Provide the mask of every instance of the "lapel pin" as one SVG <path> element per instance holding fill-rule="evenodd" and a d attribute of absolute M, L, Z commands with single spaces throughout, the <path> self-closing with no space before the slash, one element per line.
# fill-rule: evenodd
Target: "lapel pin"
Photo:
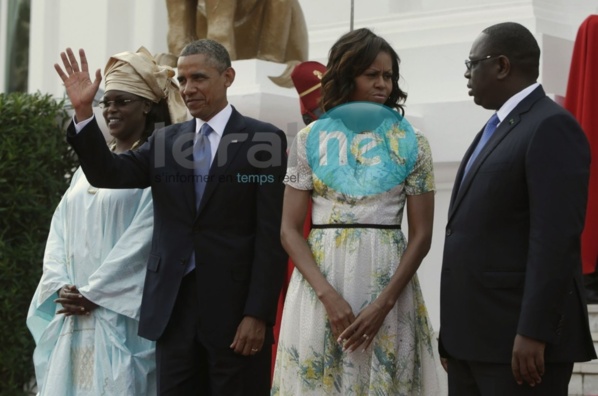
<path fill-rule="evenodd" d="M 230 142 L 232 143 L 238 143 L 238 141 L 239 140 L 235 139 Z"/>
<path fill-rule="evenodd" d="M 510 118 L 512 119 L 509 119 L 509 124 L 512 125 L 514 124 L 514 119 Z"/>

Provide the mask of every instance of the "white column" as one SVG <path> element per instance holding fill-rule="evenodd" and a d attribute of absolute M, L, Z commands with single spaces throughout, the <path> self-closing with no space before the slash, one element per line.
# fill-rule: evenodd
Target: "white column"
<path fill-rule="evenodd" d="M 8 4 L 8 0 L 0 0 L 0 59 L 3 61 L 0 61 L 0 93 L 5 92 L 5 78 L 6 68 L 7 46 L 7 24 Z"/>

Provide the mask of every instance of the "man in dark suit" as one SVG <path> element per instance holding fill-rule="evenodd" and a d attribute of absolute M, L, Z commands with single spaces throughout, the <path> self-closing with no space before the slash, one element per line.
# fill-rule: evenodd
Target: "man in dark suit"
<path fill-rule="evenodd" d="M 287 258 L 281 246 L 279 234 L 282 207 L 283 179 L 286 168 L 286 141 L 284 133 L 272 125 L 242 116 L 228 103 L 226 94 L 235 77 L 227 50 L 213 40 L 200 40 L 186 45 L 178 60 L 178 79 L 182 96 L 194 120 L 155 130 L 152 137 L 136 151 L 115 155 L 110 152 L 92 114 L 92 101 L 101 79 L 98 69 L 94 83 L 90 78 L 84 52 L 80 50 L 81 70 L 71 49 L 62 54 L 65 71 L 56 65 L 75 110 L 75 122 L 69 126 L 68 139 L 79 156 L 84 172 L 92 185 L 102 188 L 143 188 L 151 186 L 154 205 L 154 233 L 141 306 L 139 335 L 157 342 L 158 387 L 160 395 L 269 395 L 272 333 L 278 298 Z M 126 102 L 108 103 L 109 123 L 119 123 L 119 112 L 126 111 Z"/>
<path fill-rule="evenodd" d="M 596 358 L 590 333 L 581 280 L 580 237 L 584 223 L 590 157 L 588 143 L 580 127 L 571 115 L 547 97 L 538 82 L 540 50 L 534 36 L 524 27 L 515 23 L 502 23 L 485 29 L 473 43 L 466 65 L 469 92 L 476 104 L 496 112 L 466 153 L 457 175 L 448 214 L 441 281 L 441 309 L 440 352 L 447 360 L 450 395 L 566 395 L 574 362 Z"/>

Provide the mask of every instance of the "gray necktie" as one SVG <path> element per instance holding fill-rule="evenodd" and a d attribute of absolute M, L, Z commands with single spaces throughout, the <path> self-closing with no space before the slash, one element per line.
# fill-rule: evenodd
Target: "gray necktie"
<path fill-rule="evenodd" d="M 211 162 L 211 148 L 208 136 L 213 130 L 207 123 L 204 123 L 200 129 L 195 142 L 193 151 L 194 165 L 194 180 L 196 199 L 196 209 L 198 209 L 204 192 L 209 173 Z M 193 250 L 185 273 L 187 274 L 195 268 L 195 253 Z"/>
<path fill-rule="evenodd" d="M 497 126 L 500 121 L 496 113 L 494 113 L 487 123 L 485 127 L 479 142 L 474 151 L 471 155 L 467 163 L 462 179 L 463 180 L 470 169 L 473 163 L 494 132 L 496 130 Z"/>

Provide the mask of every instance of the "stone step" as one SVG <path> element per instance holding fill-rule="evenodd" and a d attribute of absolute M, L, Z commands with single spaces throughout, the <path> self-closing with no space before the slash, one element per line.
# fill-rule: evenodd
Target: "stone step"
<path fill-rule="evenodd" d="M 598 373 L 586 373 L 576 372 L 575 367 L 569 385 L 568 396 L 594 396 L 598 395 Z M 591 366 L 595 366 L 595 364 L 588 364 Z M 584 369 L 578 368 L 576 370 L 582 370 Z M 593 367 L 589 370 L 595 370 Z"/>
<path fill-rule="evenodd" d="M 588 310 L 589 320 L 590 330 L 594 333 L 598 333 L 598 304 L 592 304 L 588 305 Z M 596 341 L 598 341 L 595 337 L 594 339 Z"/>
<path fill-rule="evenodd" d="M 598 304 L 592 304 L 588 305 L 588 316 L 590 319 L 590 331 L 593 333 L 598 333 Z M 593 339 L 596 340 L 596 338 Z"/>
<path fill-rule="evenodd" d="M 578 363 L 574 364 L 573 373 L 569 386 L 569 396 L 598 396 L 598 359 L 588 362 Z M 598 304 L 588 304 L 589 323 L 595 348 L 598 352 Z"/>

